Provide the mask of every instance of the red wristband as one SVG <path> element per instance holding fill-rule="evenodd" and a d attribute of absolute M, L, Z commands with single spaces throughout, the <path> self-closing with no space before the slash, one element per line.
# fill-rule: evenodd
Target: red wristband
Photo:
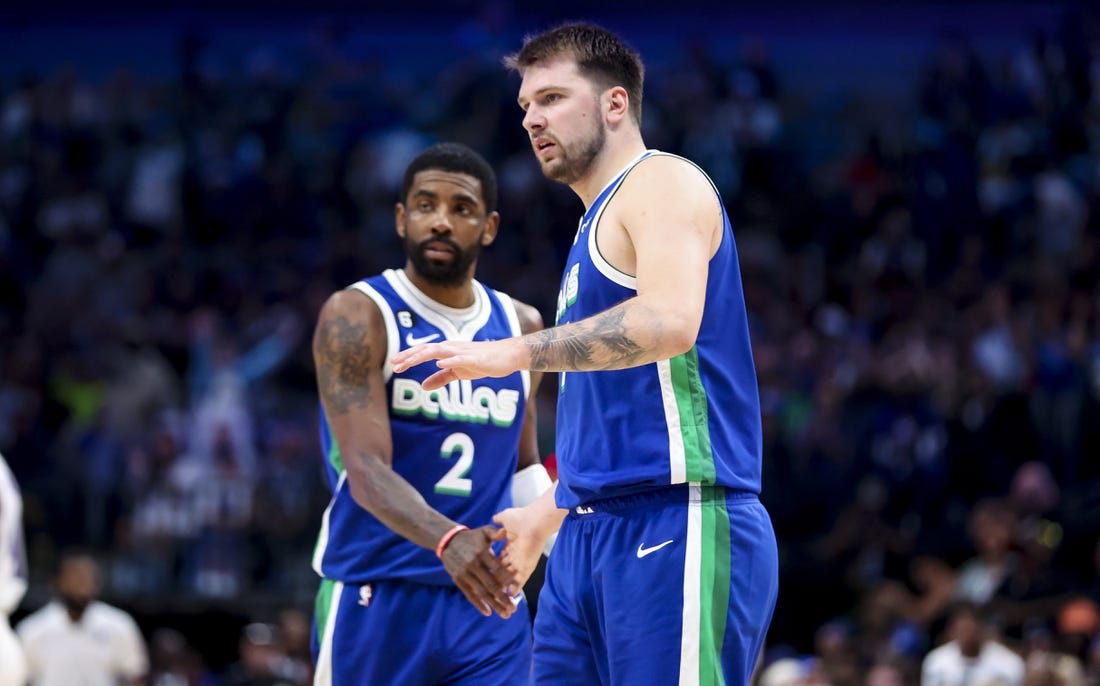
<path fill-rule="evenodd" d="M 469 530 L 467 526 L 461 524 L 457 524 L 443 535 L 436 547 L 435 551 L 438 558 L 442 559 L 443 552 L 454 536 L 463 531 Z"/>

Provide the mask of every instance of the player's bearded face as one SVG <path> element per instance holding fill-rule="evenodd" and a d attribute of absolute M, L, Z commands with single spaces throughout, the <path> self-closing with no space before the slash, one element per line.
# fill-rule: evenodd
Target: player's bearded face
<path fill-rule="evenodd" d="M 592 116 L 585 119 L 591 123 L 590 128 L 582 133 L 577 139 L 569 142 L 559 139 L 551 134 L 558 144 L 559 151 L 556 157 L 542 161 L 542 170 L 547 178 L 568 185 L 577 181 L 585 176 L 604 147 L 606 136 L 606 132 L 601 120 L 597 106 Z"/>
<path fill-rule="evenodd" d="M 427 281 L 442 286 L 458 286 L 463 283 L 470 267 L 478 257 L 481 243 L 481 235 L 468 247 L 464 248 L 450 235 L 435 235 L 419 242 L 414 241 L 406 229 L 404 241 L 405 251 L 415 270 Z M 450 253 L 450 258 L 429 257 L 429 254 L 436 255 L 441 252 Z"/>

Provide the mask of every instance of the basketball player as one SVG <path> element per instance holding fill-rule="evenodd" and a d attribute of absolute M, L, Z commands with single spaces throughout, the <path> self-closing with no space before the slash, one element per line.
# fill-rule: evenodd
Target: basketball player
<path fill-rule="evenodd" d="M 0 686 L 23 686 L 27 679 L 26 660 L 18 640 L 11 628 L 9 618 L 18 606 L 27 589 L 27 572 L 22 519 L 22 497 L 18 486 L 4 458 L 0 454 Z"/>
<path fill-rule="evenodd" d="M 525 606 L 518 607 L 505 588 L 516 582 L 490 547 L 505 534 L 490 523 L 494 513 L 514 502 L 528 504 L 552 485 L 537 453 L 533 397 L 540 375 L 516 371 L 488 381 L 457 381 L 429 391 L 420 384 L 435 366 L 407 368 L 396 374 L 387 360 L 397 352 L 417 343 L 435 340 L 489 340 L 512 337 L 541 329 L 539 312 L 473 279 L 480 248 L 492 243 L 498 231 L 496 178 L 485 160 L 464 145 L 441 144 L 424 151 L 408 166 L 395 212 L 396 228 L 408 254 L 405 267 L 368 278 L 332 295 L 320 313 L 313 344 L 321 406 L 322 445 L 333 496 L 324 516 L 313 565 L 323 579 L 317 603 L 314 646 L 317 684 L 516 684 L 528 681 L 531 662 L 530 618 Z"/>
<path fill-rule="evenodd" d="M 485 343 L 435 342 L 397 355 L 392 361 L 396 372 L 435 358 L 440 369 L 423 383 L 425 388 L 523 370 L 560 372 L 557 436 L 559 479 L 555 490 L 526 508 L 505 511 L 496 519 L 510 532 L 504 559 L 520 583 L 533 567 L 542 539 L 561 525 L 535 619 L 534 681 L 538 684 L 747 684 L 772 616 L 778 585 L 777 549 L 770 518 L 760 502 L 761 430 L 758 393 L 734 237 L 720 197 L 706 174 L 686 159 L 646 148 L 640 132 L 643 68 L 640 58 L 615 35 L 592 25 L 566 25 L 529 39 L 508 62 L 523 77 L 518 98 L 535 155 L 546 176 L 570 186 L 586 206 L 561 281 L 555 327 L 521 337 Z"/>

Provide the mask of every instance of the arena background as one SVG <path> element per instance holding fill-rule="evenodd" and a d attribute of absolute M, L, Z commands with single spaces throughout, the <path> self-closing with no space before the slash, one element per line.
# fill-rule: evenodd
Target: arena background
<path fill-rule="evenodd" d="M 58 550 L 75 545 L 94 550 L 105 571 L 104 598 L 134 614 L 154 651 L 157 674 L 192 672 L 218 684 L 246 644 L 302 658 L 294 630 L 309 613 L 316 581 L 307 565 L 324 500 L 308 333 L 329 291 L 403 260 L 393 234 L 392 208 L 404 163 L 432 140 L 462 140 L 487 155 L 501 177 L 502 236 L 482 259 L 479 277 L 552 315 L 559 271 L 581 207 L 572 193 L 541 178 L 520 127 L 515 78 L 499 66 L 525 35 L 565 19 L 593 19 L 621 33 L 641 51 L 648 65 L 644 128 L 648 145 L 691 156 L 713 176 L 732 216 L 741 256 L 766 426 L 764 495 L 781 541 L 782 589 L 765 660 L 787 660 L 795 683 L 863 684 L 874 664 L 890 663 L 911 684 L 922 656 L 940 641 L 950 600 L 967 597 L 986 605 L 1004 641 L 1026 656 L 1045 640 L 1081 658 L 1081 679 L 1100 679 L 1100 580 L 1100 16 L 1090 3 L 668 3 L 589 3 L 433 2 L 410 8 L 324 0 L 313 3 L 208 2 L 155 9 L 47 1 L 0 9 L 0 447 L 24 489 L 32 586 L 14 621 L 49 599 L 49 575 Z M 540 396 L 542 452 L 553 452 L 553 383 Z M 275 644 L 269 642 L 255 622 L 278 624 Z"/>

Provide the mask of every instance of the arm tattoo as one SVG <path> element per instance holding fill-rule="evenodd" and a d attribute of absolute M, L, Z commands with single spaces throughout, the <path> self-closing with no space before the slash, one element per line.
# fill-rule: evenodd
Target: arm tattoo
<path fill-rule="evenodd" d="M 531 334 L 527 339 L 531 354 L 531 370 L 536 371 L 556 370 L 562 367 L 569 369 L 588 369 L 593 356 L 593 345 L 591 339 L 583 334 L 563 334 L 559 326 Z"/>
<path fill-rule="evenodd" d="M 325 322 L 318 329 L 314 343 L 314 351 L 317 362 L 318 387 L 327 407 L 333 414 L 346 414 L 353 406 L 366 407 L 369 400 L 369 382 L 371 350 L 366 341 L 366 324 L 353 324 L 345 317 L 341 316 Z"/>
<path fill-rule="evenodd" d="M 629 335 L 624 320 L 627 309 L 622 306 L 617 306 L 584 322 L 539 331 L 526 337 L 531 354 L 531 371 L 587 370 L 618 369 L 633 366 L 644 356 L 645 350 L 636 340 Z"/>

